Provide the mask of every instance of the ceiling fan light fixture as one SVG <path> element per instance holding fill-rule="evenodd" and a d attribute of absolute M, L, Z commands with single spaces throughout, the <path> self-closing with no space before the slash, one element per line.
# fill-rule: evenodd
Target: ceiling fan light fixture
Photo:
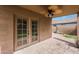
<path fill-rule="evenodd" d="M 55 14 L 48 14 L 48 17 L 51 17 Z"/>
<path fill-rule="evenodd" d="M 54 15 L 54 11 L 50 10 L 48 10 L 48 17 L 52 17 Z"/>

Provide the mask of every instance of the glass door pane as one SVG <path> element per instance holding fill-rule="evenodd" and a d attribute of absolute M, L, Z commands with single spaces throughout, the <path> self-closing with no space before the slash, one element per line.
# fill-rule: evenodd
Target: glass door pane
<path fill-rule="evenodd" d="M 39 40 L 38 39 L 38 21 L 34 20 L 32 22 L 32 42 L 35 41 Z"/>

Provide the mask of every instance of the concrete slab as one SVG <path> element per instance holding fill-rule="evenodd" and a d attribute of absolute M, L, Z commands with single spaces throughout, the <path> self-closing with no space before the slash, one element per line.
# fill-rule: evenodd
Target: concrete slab
<path fill-rule="evenodd" d="M 79 53 L 79 49 L 69 45 L 68 44 L 67 42 L 56 39 L 54 37 L 57 37 L 63 39 L 63 35 L 57 34 L 53 34 L 53 37 L 48 39 L 41 42 L 33 45 L 20 50 L 14 53 L 15 54 L 78 54 Z"/>

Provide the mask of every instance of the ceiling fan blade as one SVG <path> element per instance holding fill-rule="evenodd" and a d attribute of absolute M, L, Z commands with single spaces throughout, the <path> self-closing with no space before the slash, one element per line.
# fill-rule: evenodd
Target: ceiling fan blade
<path fill-rule="evenodd" d="M 54 12 L 51 13 L 53 14 L 61 14 L 63 12 L 61 4 L 60 6 L 54 5 L 52 5 L 48 7 L 48 9 L 54 11 Z"/>
<path fill-rule="evenodd" d="M 62 14 L 63 12 L 63 10 L 59 9 L 57 10 L 55 10 L 54 14 Z"/>

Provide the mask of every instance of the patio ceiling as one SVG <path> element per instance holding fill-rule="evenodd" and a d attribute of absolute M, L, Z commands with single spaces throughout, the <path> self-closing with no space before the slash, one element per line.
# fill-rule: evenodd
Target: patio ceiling
<path fill-rule="evenodd" d="M 52 8 L 55 12 L 54 16 L 52 17 L 64 16 L 65 15 L 77 13 L 79 10 L 79 6 L 77 5 L 52 5 L 51 4 Z M 45 16 L 48 17 L 48 10 L 50 6 L 50 5 L 20 5 L 20 7 L 27 9 L 40 14 Z M 57 10 L 56 12 L 56 8 L 60 9 L 62 12 L 60 13 L 59 14 Z"/>

